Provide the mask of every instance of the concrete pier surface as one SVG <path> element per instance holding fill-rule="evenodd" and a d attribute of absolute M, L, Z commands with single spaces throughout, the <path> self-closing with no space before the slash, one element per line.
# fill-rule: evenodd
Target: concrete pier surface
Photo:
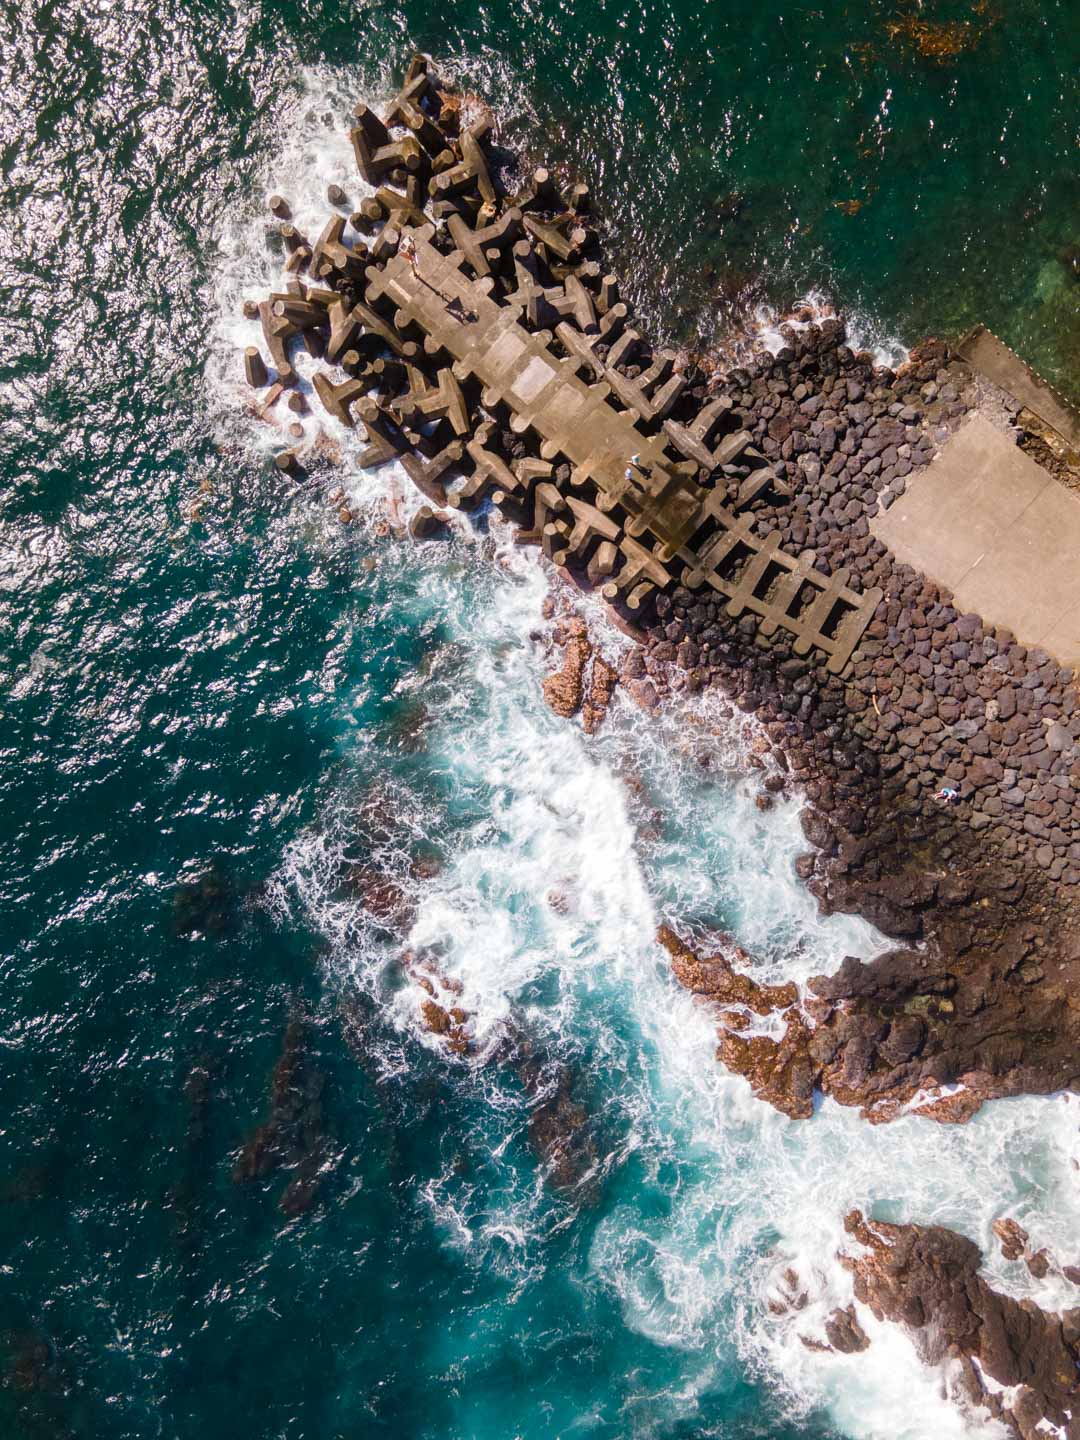
<path fill-rule="evenodd" d="M 979 324 L 958 344 L 957 353 L 975 370 L 1012 395 L 1016 401 L 1052 428 L 1074 449 L 1080 449 L 1080 416 L 1074 407 L 995 335 Z"/>
<path fill-rule="evenodd" d="M 892 508 L 872 520 L 871 531 L 901 559 L 953 592 L 957 606 L 1011 630 L 1023 644 L 1041 646 L 1066 667 L 1080 666 L 1080 499 L 1060 485 L 1005 434 L 976 413 L 948 441 L 931 464 L 916 476 Z"/>

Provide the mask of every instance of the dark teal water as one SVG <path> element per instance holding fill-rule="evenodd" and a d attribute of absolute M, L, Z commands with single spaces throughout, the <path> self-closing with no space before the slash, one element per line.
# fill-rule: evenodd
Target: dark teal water
<path fill-rule="evenodd" d="M 680 1003 L 647 946 L 655 905 L 745 927 L 775 963 L 804 954 L 806 974 L 843 951 L 781 880 L 764 917 L 750 881 L 754 855 L 791 850 L 789 829 L 759 836 L 734 787 L 672 772 L 687 801 L 674 833 L 636 840 L 610 778 L 642 738 L 625 716 L 595 761 L 535 700 L 540 659 L 528 640 L 541 594 L 465 540 L 425 553 L 334 521 L 270 477 L 259 448 L 226 424 L 205 372 L 230 234 L 251 215 L 298 119 L 301 86 L 383 92 L 418 44 L 496 101 L 520 144 L 575 164 L 593 185 L 640 308 L 670 335 L 711 337 L 759 303 L 818 288 L 856 309 L 866 334 L 907 339 L 984 320 L 1064 388 L 1080 388 L 1077 141 L 1080 26 L 1068 3 L 922 6 L 925 21 L 965 25 L 963 51 L 942 62 L 921 54 L 905 6 L 443 4 L 5 6 L 2 43 L 0 286 L 1 567 L 0 1434 L 18 1436 L 761 1436 L 928 1433 L 836 1401 L 850 1381 L 790 1374 L 753 1328 L 755 1276 L 806 1192 L 763 1181 L 753 1156 L 794 1145 L 808 1178 L 828 1153 L 724 1099 L 707 1125 L 688 1099 L 661 1012 Z M 528 1134 L 528 1089 L 512 1066 L 453 1063 L 418 1034 L 394 939 L 367 917 L 342 879 L 351 864 L 406 868 L 432 850 L 448 876 L 422 918 L 494 1036 L 503 1006 L 588 1110 L 598 1179 L 586 1201 L 545 1188 Z M 307 1103 L 284 1162 L 262 1180 L 233 1181 L 240 1146 L 269 1112 L 271 1077 L 289 1018 L 303 1017 Z M 565 854 L 583 898 L 563 929 L 543 897 Z M 298 1166 L 321 1173 L 315 1205 L 290 1218 L 279 1203 Z M 542 742 L 561 756 L 544 774 L 530 770 Z M 752 1216 L 754 1194 L 775 1188 L 785 1200 Z M 878 1136 L 880 1176 L 903 1167 Z M 861 1180 L 886 1199 L 900 1181 Z"/>

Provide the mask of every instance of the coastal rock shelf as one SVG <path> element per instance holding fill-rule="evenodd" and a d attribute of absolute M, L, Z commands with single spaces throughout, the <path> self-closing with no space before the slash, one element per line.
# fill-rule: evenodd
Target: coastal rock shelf
<path fill-rule="evenodd" d="M 489 498 L 578 583 L 596 587 L 627 618 L 640 621 L 652 615 L 657 594 L 681 587 L 721 598 L 730 617 L 751 616 L 764 636 L 787 631 L 797 654 L 821 651 L 831 673 L 843 673 L 881 599 L 880 589 L 852 589 L 846 569 L 817 569 L 813 551 L 787 552 L 776 530 L 761 531 L 744 507 L 770 489 L 790 493 L 735 417 L 731 395 L 694 384 L 689 360 L 651 346 L 631 325 L 615 279 L 590 258 L 596 236 L 584 224 L 585 191 L 579 186 L 566 203 L 543 170 L 510 204 L 497 180 L 487 120 L 459 129 L 460 108 L 446 102 L 424 57 L 418 57 L 384 121 L 361 105 L 351 137 L 361 177 L 379 190 L 351 218 L 357 230 L 382 226 L 372 244 L 344 243 L 345 218 L 333 216 L 313 247 L 283 224 L 294 280 L 257 307 L 278 386 L 296 384 L 288 344 L 299 335 L 352 377 L 340 383 L 324 370 L 313 383 L 324 408 L 345 426 L 363 424 L 369 443 L 363 462 L 373 466 L 395 458 L 436 506 L 472 507 Z M 268 386 L 271 378 L 260 352 L 248 350 L 244 363 L 250 383 Z M 286 451 L 278 463 L 292 469 L 296 457 Z"/>

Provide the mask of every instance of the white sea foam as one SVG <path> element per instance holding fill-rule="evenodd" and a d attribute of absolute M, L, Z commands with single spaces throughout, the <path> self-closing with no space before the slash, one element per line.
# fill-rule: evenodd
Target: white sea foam
<path fill-rule="evenodd" d="M 783 315 L 769 305 L 759 306 L 754 316 L 754 332 L 757 340 L 774 356 L 787 342 L 780 327 L 786 325 L 798 331 L 837 315 L 837 308 L 824 293 L 816 290 L 810 292 L 795 305 L 790 313 Z M 873 356 L 875 364 L 896 369 L 908 359 L 909 351 L 902 341 L 885 330 L 873 317 L 858 309 L 843 311 L 848 343 L 853 351 L 865 350 Z"/>
<path fill-rule="evenodd" d="M 363 470 L 356 461 L 367 443 L 361 430 L 347 428 L 325 412 L 313 393 L 312 376 L 321 369 L 337 384 L 347 378 L 343 370 L 309 354 L 296 343 L 289 352 L 309 409 L 299 417 L 279 403 L 266 419 L 259 414 L 264 393 L 245 384 L 242 359 L 244 348 L 253 344 L 261 349 L 272 381 L 275 375 L 258 320 L 243 316 L 244 301 L 260 301 L 289 278 L 284 269 L 285 254 L 276 236 L 278 225 L 267 208 L 270 194 L 281 194 L 289 202 L 292 223 L 313 244 L 331 212 L 326 191 L 332 182 L 344 188 L 350 213 L 374 190 L 359 177 L 348 134 L 352 107 L 361 100 L 374 108 L 384 104 L 389 94 L 372 93 L 355 74 L 318 68 L 303 71 L 276 121 L 282 145 L 261 175 L 248 206 L 232 211 L 217 241 L 217 260 L 207 290 L 208 307 L 215 318 L 207 342 L 205 389 L 214 427 L 222 445 L 239 446 L 250 458 L 265 464 L 274 453 L 289 447 L 337 462 L 333 477 L 344 491 L 350 507 L 364 518 L 384 517 L 401 527 L 425 501 L 396 461 L 374 472 Z M 288 424 L 301 424 L 303 437 L 288 435 Z M 347 223 L 345 243 L 360 239 Z"/>
<path fill-rule="evenodd" d="M 417 898 L 407 940 L 388 938 L 339 883 L 371 798 L 344 796 L 290 849 L 270 898 L 284 918 L 299 904 L 327 934 L 335 967 L 376 998 L 396 1039 L 379 1053 L 385 1071 L 400 1071 L 422 1045 L 488 1098 L 482 1186 L 448 1164 L 418 1195 L 446 1244 L 522 1286 L 544 1261 L 543 1238 L 569 1222 L 515 1148 L 524 1113 L 490 1055 L 511 1015 L 564 1057 L 587 1057 L 618 1133 L 599 1163 L 610 1169 L 632 1155 L 646 1178 L 641 1193 L 607 1209 L 594 1230 L 584 1283 L 616 1296 L 627 1328 L 682 1356 L 682 1383 L 663 1400 L 669 1411 L 690 1415 L 717 1378 L 749 1370 L 781 1390 L 793 1417 L 821 1407 L 855 1440 L 924 1440 L 996 1433 L 983 1418 L 962 1416 L 904 1335 L 858 1312 L 872 1345 L 850 1358 L 807 1349 L 833 1308 L 852 1301 L 851 1277 L 835 1257 L 849 1245 L 842 1218 L 855 1205 L 881 1218 L 953 1225 L 982 1244 L 992 1284 L 1051 1306 L 1069 1304 L 1071 1287 L 1054 1275 L 1037 1282 L 1022 1265 L 1007 1265 L 990 1239 L 993 1219 L 1012 1214 L 1064 1261 L 1079 1230 L 1077 1106 L 1066 1097 L 995 1102 L 966 1127 L 941 1127 L 914 1115 L 879 1127 L 826 1100 L 810 1122 L 793 1123 L 766 1107 L 716 1064 L 714 1021 L 674 980 L 653 938 L 660 917 L 728 929 L 752 955 L 760 979 L 805 981 L 851 954 L 870 956 L 885 942 L 860 919 L 821 916 L 792 871 L 803 844 L 796 798 L 761 813 L 746 758 L 746 722 L 702 697 L 656 720 L 617 696 L 604 731 L 593 740 L 544 708 L 539 687 L 542 647 L 533 638 L 547 581 L 538 561 L 515 550 L 496 529 L 495 565 L 481 579 L 430 546 L 403 552 L 419 599 L 465 657 L 455 681 L 408 680 L 432 710 L 426 765 L 442 781 L 439 802 L 392 777 L 392 755 L 366 737 L 363 768 L 380 773 L 393 832 L 371 846 L 378 862 Z M 258 340 L 239 308 L 277 278 L 263 220 L 253 212 L 223 237 L 214 301 L 220 311 L 206 379 L 222 434 L 260 454 L 281 441 L 268 427 L 246 417 L 235 347 Z M 345 109 L 356 97 L 317 75 L 283 127 L 283 152 L 266 178 L 289 197 L 301 227 L 315 228 L 331 179 L 359 195 L 344 135 Z M 401 946 L 433 951 L 471 1017 L 477 1055 L 451 1058 L 420 1023 L 418 987 L 400 983 Z M 420 886 L 407 879 L 409 847 L 427 835 L 448 847 L 446 868 Z M 772 1316 L 767 1303 L 789 1267 L 807 1290 L 806 1308 Z M 397 476 L 348 474 L 354 503 L 384 504 Z M 593 628 L 613 654 L 628 642 L 604 625 L 597 601 L 581 601 Z M 335 433 L 348 461 L 352 436 Z"/>
<path fill-rule="evenodd" d="M 952 1225 L 983 1244 L 993 1284 L 1052 1306 L 1068 1302 L 1066 1281 L 1039 1281 L 995 1253 L 989 1226 L 1001 1214 L 1016 1214 L 1037 1239 L 1065 1258 L 1078 1227 L 1076 1106 L 1064 1097 L 996 1102 L 965 1127 L 943 1127 L 915 1117 L 870 1127 L 853 1111 L 826 1100 L 812 1121 L 795 1125 L 752 1098 L 746 1083 L 716 1066 L 713 1021 L 672 980 L 651 939 L 659 916 L 699 918 L 728 927 L 754 956 L 762 979 L 806 978 L 836 966 L 846 953 L 870 955 L 884 942 L 852 916 L 823 919 L 793 876 L 792 859 L 803 846 L 794 800 L 764 814 L 754 805 L 755 778 L 739 768 L 742 720 L 724 721 L 709 701 L 694 703 L 695 727 L 673 714 L 655 723 L 619 701 L 596 742 L 547 713 L 539 696 L 536 649 L 529 639 L 543 589 L 538 566 L 520 560 L 490 609 L 469 616 L 469 685 L 477 702 L 464 725 L 452 715 L 428 755 L 464 792 L 489 794 L 490 816 L 458 837 L 449 867 L 424 890 L 409 944 L 439 946 L 441 968 L 463 986 L 460 1003 L 475 1016 L 480 1053 L 487 1053 L 508 1014 L 523 1014 L 569 1050 L 602 1055 L 627 1126 L 626 1148 L 658 1173 L 653 1191 L 606 1214 L 597 1227 L 588 1264 L 593 1283 L 617 1294 L 626 1325 L 657 1344 L 683 1351 L 694 1398 L 717 1363 L 725 1373 L 748 1367 L 784 1390 L 792 1416 L 822 1407 L 857 1440 L 914 1440 L 1000 1433 L 982 1416 L 965 1418 L 904 1336 L 859 1311 L 872 1347 L 853 1358 L 810 1351 L 800 1338 L 820 1339 L 829 1311 L 852 1300 L 851 1279 L 835 1257 L 850 1245 L 842 1219 L 853 1206 L 883 1218 Z M 551 1227 L 540 1189 L 504 1182 L 501 1201 L 461 1186 L 449 1174 L 423 1196 L 448 1243 L 524 1282 Z M 773 1318 L 765 1302 L 778 1272 L 792 1267 L 812 1297 L 805 1310 Z M 417 1024 L 417 997 L 398 991 L 391 1016 L 415 1044 L 439 1045 Z M 664 811 L 664 834 L 641 837 L 639 778 Z M 563 914 L 547 903 L 553 889 L 568 900 Z M 714 764 L 701 769 L 702 750 L 712 747 Z M 510 1106 L 506 1134 L 521 1121 Z M 629 793 L 619 772 L 636 777 Z"/>

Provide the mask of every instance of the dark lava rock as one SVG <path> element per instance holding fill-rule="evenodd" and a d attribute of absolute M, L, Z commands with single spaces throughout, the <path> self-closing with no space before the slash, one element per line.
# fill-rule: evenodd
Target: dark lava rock
<path fill-rule="evenodd" d="M 834 1310 L 825 1322 L 825 1333 L 832 1350 L 846 1354 L 858 1353 L 869 1348 L 870 1341 L 856 1318 L 854 1306 L 850 1305 L 847 1308 Z"/>
<path fill-rule="evenodd" d="M 881 1321 L 904 1326 L 925 1362 L 935 1366 L 947 1361 L 966 1360 L 967 1398 L 983 1405 L 998 1387 L 1016 1391 L 1015 1397 L 1002 1397 L 1000 1417 L 1021 1440 L 1032 1440 L 1049 1427 L 1071 1427 L 1079 1397 L 1080 1328 L 1075 1310 L 1064 1317 L 1046 1313 L 1030 1300 L 1019 1301 L 994 1290 L 979 1273 L 983 1256 L 973 1241 L 940 1226 L 896 1225 L 866 1219 L 856 1210 L 846 1217 L 845 1229 L 862 1248 L 858 1255 L 840 1257 L 853 1274 L 856 1298 Z M 980 1373 L 992 1383 L 984 1387 Z"/>

